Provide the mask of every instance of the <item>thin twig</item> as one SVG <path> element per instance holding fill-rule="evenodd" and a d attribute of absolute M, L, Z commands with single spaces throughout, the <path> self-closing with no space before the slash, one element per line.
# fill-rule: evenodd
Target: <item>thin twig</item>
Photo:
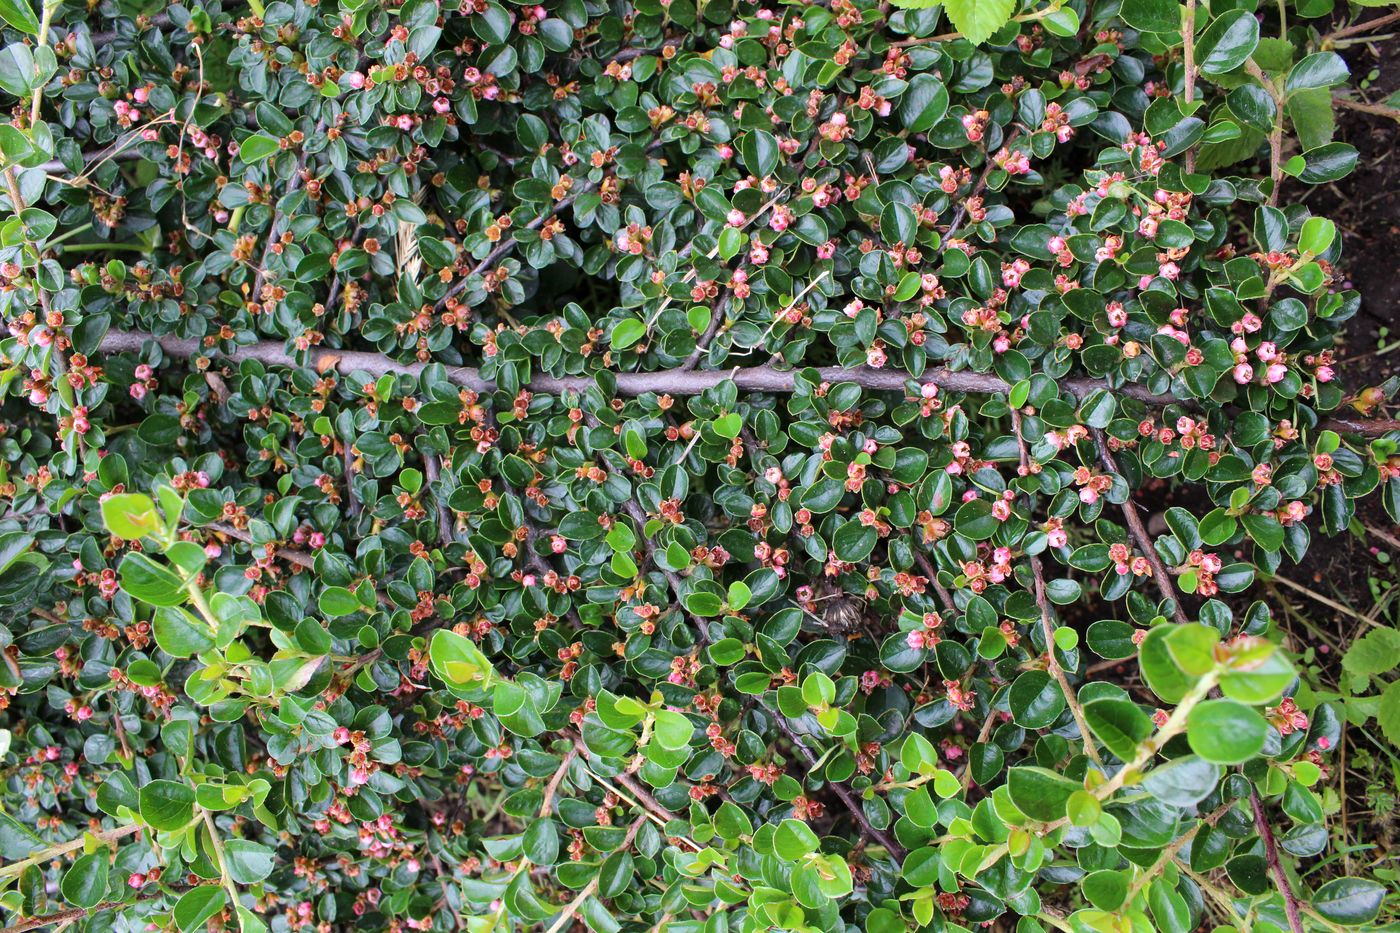
<path fill-rule="evenodd" d="M 915 549 L 915 558 L 924 574 L 928 577 L 941 602 L 951 617 L 956 614 L 956 606 L 951 592 L 939 581 L 936 569 L 929 558 L 921 550 Z"/>
<path fill-rule="evenodd" d="M 1128 904 L 1153 880 L 1160 875 L 1165 868 L 1182 848 L 1193 840 L 1204 826 L 1213 826 L 1236 804 L 1233 798 L 1211 813 L 1197 821 L 1191 828 L 1166 847 L 1154 864 L 1143 872 L 1133 884 L 1123 902 Z"/>
<path fill-rule="evenodd" d="M 283 218 L 282 213 L 275 208 L 267 230 L 267 238 L 254 278 L 248 300 L 254 303 L 261 303 L 260 294 L 266 278 L 268 261 L 273 253 L 273 247 L 280 239 L 277 229 L 279 223 Z M 286 192 L 278 202 L 300 189 L 303 183 L 303 176 L 309 156 L 307 145 L 309 140 L 303 142 L 292 176 L 288 184 Z M 317 123 L 313 136 L 322 136 L 326 128 L 324 120 Z"/>
<path fill-rule="evenodd" d="M 1304 933 L 1301 917 L 1299 902 L 1279 857 L 1276 841 L 1271 827 L 1264 812 L 1262 801 L 1257 791 L 1251 791 L 1250 802 L 1253 810 L 1255 827 L 1264 844 L 1266 862 L 1283 897 L 1291 933 Z"/>
<path fill-rule="evenodd" d="M 1172 605 L 1174 618 L 1180 624 L 1186 624 L 1190 621 L 1183 608 L 1181 599 L 1164 564 L 1153 546 L 1152 540 L 1138 515 L 1136 502 L 1129 496 L 1121 507 L 1131 535 L 1151 567 L 1154 580 L 1163 599 Z M 1109 449 L 1106 437 L 1100 429 L 1091 427 L 1091 433 L 1098 450 L 1099 458 L 1104 467 L 1113 475 L 1122 476 Z"/>
<path fill-rule="evenodd" d="M 1051 619 L 1050 603 L 1047 597 L 1043 565 L 1038 553 L 1030 556 L 1034 587 L 1034 597 L 1040 612 L 1041 626 L 1046 646 L 1046 660 L 1047 670 L 1055 680 L 1064 696 L 1080 734 L 1085 754 L 1096 764 L 1102 767 L 1103 762 L 1097 751 L 1096 745 L 1077 695 L 1055 656 L 1056 647 Z M 1031 465 L 1028 448 L 1022 433 L 1021 411 L 1011 407 L 1012 428 L 1018 444 L 1020 463 L 1023 474 L 1029 476 Z"/>
<path fill-rule="evenodd" d="M 558 933 L 570 923 L 584 902 L 596 892 L 599 883 L 597 875 L 585 886 L 548 929 L 547 933 Z M 620 847 L 621 852 L 627 850 L 632 844 L 640 827 L 647 821 L 647 817 L 644 813 L 634 821 L 629 828 Z"/>
<path fill-rule="evenodd" d="M 541 807 L 539 813 L 541 819 L 547 818 L 551 815 L 553 800 L 558 788 L 570 766 L 578 755 L 577 748 L 570 748 L 565 755 L 559 767 L 546 786 Z"/>
<path fill-rule="evenodd" d="M 440 491 L 432 490 L 434 500 L 440 541 L 444 547 L 455 540 L 454 529 L 455 524 L 447 504 L 446 498 Z M 430 487 L 440 485 L 441 475 L 439 458 L 433 453 L 423 453 L 423 459 L 425 476 Z"/>
<path fill-rule="evenodd" d="M 115 29 L 90 34 L 90 39 L 94 47 L 98 47 L 111 43 L 118 35 Z M 161 29 L 169 25 L 171 21 L 167 13 L 159 13 L 149 18 L 147 29 Z M 138 35 L 146 30 L 139 30 Z"/>
<path fill-rule="evenodd" d="M 189 890 L 187 886 L 176 886 L 170 891 L 156 891 L 138 896 L 129 901 L 107 901 L 88 908 L 72 908 L 46 915 L 26 918 L 12 925 L 0 929 L 0 933 L 23 933 L 43 927 L 57 924 L 65 926 L 108 910 L 130 907 L 134 905 Z"/>
<path fill-rule="evenodd" d="M 208 831 L 217 866 L 220 872 L 223 886 L 228 895 L 230 909 L 236 911 L 240 905 L 238 891 L 229 872 L 225 849 L 214 820 L 213 811 L 203 810 L 203 821 Z"/>
<path fill-rule="evenodd" d="M 1400 108 L 1360 101 L 1340 95 L 1333 95 L 1332 100 L 1333 104 L 1344 108 L 1393 120 L 1400 121 Z"/>
<path fill-rule="evenodd" d="M 1391 533 L 1384 530 L 1368 524 L 1363 524 L 1363 528 L 1369 533 L 1380 539 L 1391 547 L 1400 550 L 1400 539 Z"/>
<path fill-rule="evenodd" d="M 352 520 L 360 514 L 361 508 L 359 500 L 354 488 L 355 471 L 354 466 L 354 456 L 351 443 L 345 441 L 342 455 L 342 459 L 345 478 L 347 514 Z"/>
<path fill-rule="evenodd" d="M 315 561 L 313 557 L 305 552 L 289 548 L 275 548 L 275 555 L 306 569 L 313 569 Z M 257 545 L 251 534 L 226 523 L 215 522 L 207 526 L 209 529 L 239 541 L 252 545 Z"/>
<path fill-rule="evenodd" d="M 88 833 L 81 837 L 71 841 L 50 846 L 24 859 L 0 866 L 0 878 L 20 875 L 27 868 L 56 858 L 84 847 Z M 92 835 L 100 842 L 112 842 L 142 830 L 142 825 L 134 823 L 112 829 L 101 831 Z"/>
<path fill-rule="evenodd" d="M 1187 0 L 1183 28 L 1183 60 L 1184 76 L 1183 99 L 1188 108 L 1194 99 L 1195 82 L 1194 37 L 1196 6 L 1196 0 Z M 1185 154 L 1185 168 L 1188 173 L 1195 172 L 1195 146 L 1191 146 Z"/>
<path fill-rule="evenodd" d="M 845 784 L 828 779 L 828 784 L 847 808 L 863 831 L 885 848 L 897 862 L 902 862 L 906 853 L 905 849 L 884 831 L 876 828 L 869 821 L 860 802 Z M 806 761 L 809 767 L 816 767 L 817 757 L 793 731 L 780 711 L 770 711 L 780 729 Z"/>
<path fill-rule="evenodd" d="M 947 250 L 951 242 L 966 216 L 968 208 L 968 201 L 980 195 L 987 185 L 991 172 L 996 166 L 994 161 L 988 156 L 985 167 L 967 196 L 962 200 L 957 209 L 947 231 L 943 236 L 939 251 L 941 253 Z M 1018 137 L 1020 133 L 1020 128 L 1015 126 L 1003 141 L 1003 147 L 1009 147 Z"/>
<path fill-rule="evenodd" d="M 1331 44 L 1337 40 L 1370 31 L 1395 22 L 1400 21 L 1400 10 L 1371 20 L 1354 24 L 1332 32 L 1322 37 L 1320 43 L 1323 48 L 1327 48 Z"/>
<path fill-rule="evenodd" d="M 1377 628 L 1385 627 L 1364 615 L 1340 603 L 1286 577 L 1281 575 L 1276 575 L 1267 582 L 1281 583 L 1289 588 L 1306 595 L 1316 601 L 1350 617 Z"/>
<path fill-rule="evenodd" d="M 1245 64 L 1246 71 L 1262 85 L 1274 102 L 1275 108 L 1274 122 L 1269 135 L 1271 188 L 1268 199 L 1268 206 L 1276 206 L 1280 191 L 1283 173 L 1282 145 L 1286 98 L 1274 80 L 1268 77 L 1254 59 L 1250 57 Z"/>
<path fill-rule="evenodd" d="M 638 526 L 637 533 L 648 561 L 663 574 L 671 590 L 678 608 L 695 626 L 699 634 L 701 646 L 709 643 L 709 634 L 708 623 L 702 618 L 685 611 L 683 603 L 683 582 L 677 573 L 661 566 L 654 558 L 654 546 L 645 530 L 648 519 L 641 507 L 635 500 L 628 500 L 623 507 Z"/>

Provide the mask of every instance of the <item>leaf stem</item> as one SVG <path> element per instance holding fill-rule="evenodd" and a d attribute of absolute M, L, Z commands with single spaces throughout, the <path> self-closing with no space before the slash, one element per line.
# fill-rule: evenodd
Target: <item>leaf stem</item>
<path fill-rule="evenodd" d="M 210 835 L 211 843 L 222 878 L 222 883 L 230 898 L 230 909 L 236 914 L 240 905 L 237 888 L 228 872 L 226 854 L 211 812 L 203 809 L 203 819 Z"/>
<path fill-rule="evenodd" d="M 45 0 L 42 5 L 40 28 L 36 38 L 36 47 L 46 47 L 53 16 L 59 5 L 59 0 Z M 43 86 L 34 88 L 30 111 L 30 134 L 39 121 L 43 94 Z"/>

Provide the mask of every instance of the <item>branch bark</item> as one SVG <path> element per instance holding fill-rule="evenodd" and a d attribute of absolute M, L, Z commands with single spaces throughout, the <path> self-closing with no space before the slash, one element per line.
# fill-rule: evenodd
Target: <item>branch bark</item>
<path fill-rule="evenodd" d="M 651 393 L 685 396 L 697 395 L 731 378 L 741 390 L 782 394 L 794 392 L 795 370 L 781 370 L 769 364 L 731 370 L 709 370 L 614 373 L 618 395 L 628 397 Z M 252 359 L 269 366 L 310 366 L 319 370 L 334 369 L 344 375 L 359 371 L 375 376 L 391 373 L 419 376 L 427 366 L 421 362 L 399 363 L 380 353 L 322 348 L 310 351 L 304 359 L 294 358 L 280 342 L 260 341 L 225 355 L 236 361 Z M 874 391 L 904 391 L 909 383 L 933 384 L 950 391 L 979 394 L 1006 394 L 1012 387 L 996 375 L 936 368 L 915 379 L 904 372 L 866 367 L 817 367 L 818 379 L 829 382 L 850 381 Z M 104 353 L 141 352 L 153 340 L 167 356 L 177 358 L 214 357 L 222 354 L 198 340 L 131 331 L 107 333 L 99 347 Z M 1101 388 L 1155 407 L 1186 403 L 1170 395 L 1154 394 L 1139 383 L 1111 387 L 1106 381 L 1082 376 L 1059 379 L 1059 385 L 1080 397 Z M 1376 437 L 1400 429 L 1400 420 L 1387 418 L 1367 419 L 1333 416 L 1320 423 L 1321 428 Z M 594 383 L 594 375 L 557 377 L 536 374 L 527 386 L 534 393 L 582 392 Z M 447 377 L 452 383 L 481 392 L 494 392 L 498 386 L 472 367 L 446 366 Z"/>

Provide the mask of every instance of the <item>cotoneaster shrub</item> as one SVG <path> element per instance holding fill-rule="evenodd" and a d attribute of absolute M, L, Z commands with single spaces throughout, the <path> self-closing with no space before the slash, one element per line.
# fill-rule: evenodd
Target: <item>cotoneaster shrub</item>
<path fill-rule="evenodd" d="M 1348 525 L 1359 497 L 1399 501 L 1396 423 L 1371 419 L 1393 387 L 1350 387 L 1331 350 L 1360 296 L 1333 288 L 1340 238 L 1287 194 L 1344 176 L 1357 152 L 1331 139 L 1331 95 L 1349 80 L 1327 31 L 1365 14 L 1313 0 L 1296 4 L 954 0 L 945 4 L 742 4 L 347 0 L 169 6 L 0 0 L 3 177 L 0 626 L 0 903 L 8 928 L 322 930 L 836 931 L 1310 929 L 1381 925 L 1394 911 L 1362 858 L 1348 878 L 1328 848 L 1339 715 L 1297 684 L 1289 648 L 1251 587 Z M 1387 736 L 1400 733 L 1393 687 L 1376 708 Z"/>

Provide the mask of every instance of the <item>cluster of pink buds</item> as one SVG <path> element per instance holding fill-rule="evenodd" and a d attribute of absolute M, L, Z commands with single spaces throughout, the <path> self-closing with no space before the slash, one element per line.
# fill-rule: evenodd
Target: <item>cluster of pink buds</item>
<path fill-rule="evenodd" d="M 860 690 L 867 695 L 873 693 L 878 687 L 888 687 L 893 683 L 888 674 L 875 670 L 868 670 L 862 673 L 860 680 Z"/>
<path fill-rule="evenodd" d="M 994 155 L 992 160 L 995 165 L 1011 175 L 1025 175 L 1031 171 L 1029 155 L 1019 150 L 1009 150 L 1004 147 Z"/>
<path fill-rule="evenodd" d="M 1309 718 L 1303 711 L 1299 709 L 1294 699 L 1290 697 L 1284 697 L 1278 706 L 1266 709 L 1266 714 L 1270 723 L 1274 725 L 1283 736 L 1307 729 L 1309 725 Z"/>
<path fill-rule="evenodd" d="M 1041 131 L 1048 132 L 1053 132 L 1058 142 L 1062 144 L 1070 141 L 1075 136 L 1075 130 L 1069 123 L 1069 116 L 1058 102 L 1052 102 L 1047 105 L 1045 117 L 1040 126 Z"/>
<path fill-rule="evenodd" d="M 1057 235 L 1051 237 L 1047 242 L 1047 249 L 1054 254 L 1057 263 L 1062 267 L 1069 267 L 1074 261 L 1074 257 L 1068 246 L 1064 237 Z"/>
<path fill-rule="evenodd" d="M 542 6 L 526 6 L 520 9 L 520 17 L 516 25 L 517 31 L 523 35 L 531 35 L 536 32 L 538 23 L 547 19 L 548 11 Z"/>
<path fill-rule="evenodd" d="M 1076 424 L 1071 426 L 1063 431 L 1049 431 L 1043 435 L 1043 440 L 1058 451 L 1062 451 L 1089 437 L 1089 431 L 1085 426 Z"/>
<path fill-rule="evenodd" d="M 1000 547 L 993 550 L 988 561 L 974 561 L 962 563 L 962 568 L 967 581 L 967 586 L 975 593 L 982 593 L 991 585 L 1000 584 L 1010 577 L 1012 572 L 1010 548 Z"/>
<path fill-rule="evenodd" d="M 1188 556 L 1187 566 L 1197 570 L 1197 594 L 1208 597 L 1218 594 L 1219 589 L 1214 577 L 1223 568 L 1223 560 L 1216 554 L 1194 550 Z"/>
<path fill-rule="evenodd" d="M 844 112 L 837 111 L 825 122 L 819 126 L 819 133 L 825 139 L 832 142 L 842 142 L 854 133 L 854 127 L 850 126 L 848 118 Z"/>
<path fill-rule="evenodd" d="M 1264 382 L 1271 385 L 1282 381 L 1288 373 L 1287 358 L 1272 341 L 1263 341 L 1254 351 L 1254 355 L 1263 368 L 1262 377 Z M 1242 337 L 1235 337 L 1231 342 L 1231 349 L 1236 362 L 1233 372 L 1233 379 L 1241 385 L 1250 384 L 1255 378 L 1256 370 L 1250 361 L 1250 350 Z"/>
<path fill-rule="evenodd" d="M 1103 263 L 1109 262 L 1115 259 L 1118 252 L 1122 249 L 1123 243 L 1122 237 L 1118 235 L 1111 235 L 1106 237 L 1102 245 L 1097 248 L 1095 253 L 1095 257 L 1098 262 Z"/>
<path fill-rule="evenodd" d="M 965 688 L 957 681 L 945 680 L 943 685 L 945 689 L 949 703 L 957 710 L 966 712 L 973 708 L 976 694 L 972 688 Z"/>
<path fill-rule="evenodd" d="M 1146 576 L 1151 573 L 1151 565 L 1144 556 L 1133 556 L 1128 546 L 1122 543 L 1114 543 L 1109 550 L 1109 556 L 1115 565 L 1115 570 L 1118 575 L 1126 575 L 1130 573 L 1139 577 Z"/>
<path fill-rule="evenodd" d="M 1023 277 L 1031 269 L 1030 264 L 1025 258 L 1017 258 L 1011 263 L 1001 263 L 1001 274 L 1003 285 L 1008 288 L 1018 288 Z"/>
<path fill-rule="evenodd" d="M 979 143 L 983 138 L 987 124 L 991 118 L 987 110 L 979 110 L 964 115 L 960 120 L 970 143 Z"/>
<path fill-rule="evenodd" d="M 155 389 L 158 384 L 153 377 L 153 368 L 149 365 L 144 363 L 137 366 L 134 373 L 134 381 L 129 388 L 129 393 L 132 398 L 138 401 L 142 400 L 149 391 Z"/>
<path fill-rule="evenodd" d="M 966 167 L 956 169 L 948 165 L 944 165 L 939 169 L 940 187 L 945 194 L 955 194 L 962 185 L 971 183 L 971 171 Z"/>
<path fill-rule="evenodd" d="M 214 160 L 218 155 L 222 140 L 217 137 L 212 137 L 197 126 L 191 125 L 188 131 L 190 141 L 196 148 L 201 150 L 207 159 Z"/>
<path fill-rule="evenodd" d="M 726 758 L 732 757 L 736 754 L 737 748 L 733 742 L 723 736 L 723 727 L 718 723 L 711 723 L 706 730 L 706 734 L 713 748 L 722 756 Z"/>
<path fill-rule="evenodd" d="M 299 546 L 309 545 L 312 549 L 318 549 L 324 546 L 326 539 L 324 533 L 312 530 L 306 526 L 300 526 L 293 532 L 292 539 L 293 543 Z"/>
<path fill-rule="evenodd" d="M 671 662 L 671 671 L 668 676 L 668 682 L 678 685 L 687 686 L 694 685 L 696 676 L 700 673 L 701 665 L 696 656 L 692 654 L 673 658 Z"/>
<path fill-rule="evenodd" d="M 936 631 L 943 625 L 943 620 L 940 614 L 936 612 L 924 613 L 922 621 L 922 627 L 908 632 L 906 636 L 906 642 L 910 648 L 916 649 L 933 648 L 942 640 Z"/>
<path fill-rule="evenodd" d="M 1080 487 L 1078 495 L 1081 501 L 1086 504 L 1093 504 L 1112 487 L 1112 476 L 1105 474 L 1096 473 L 1086 466 L 1080 466 L 1074 471 L 1073 478 L 1076 485 Z"/>

